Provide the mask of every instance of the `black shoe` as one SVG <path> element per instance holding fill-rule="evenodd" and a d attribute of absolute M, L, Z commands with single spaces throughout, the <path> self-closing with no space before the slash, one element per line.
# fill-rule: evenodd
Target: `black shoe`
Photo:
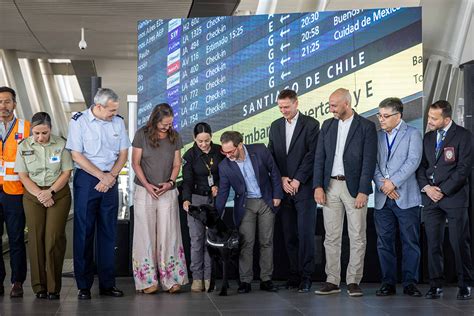
<path fill-rule="evenodd" d="M 422 295 L 422 294 L 417 288 L 415 285 L 416 284 L 410 284 L 406 286 L 405 286 L 403 290 L 403 293 L 410 296 L 415 297 L 421 297 Z"/>
<path fill-rule="evenodd" d="M 458 287 L 457 299 L 460 300 L 470 300 L 471 298 L 471 287 L 465 286 L 461 286 L 463 287 Z"/>
<path fill-rule="evenodd" d="M 5 292 L 4 286 L 2 285 L 0 285 L 0 296 L 3 296 Z"/>
<path fill-rule="evenodd" d="M 47 296 L 48 300 L 59 300 L 60 298 L 60 294 L 58 293 L 48 293 Z"/>
<path fill-rule="evenodd" d="M 312 283 L 310 279 L 305 279 L 303 280 L 302 280 L 298 288 L 298 292 L 301 293 L 308 293 L 311 289 Z"/>
<path fill-rule="evenodd" d="M 395 295 L 396 293 L 396 288 L 395 286 L 390 284 L 384 283 L 379 290 L 376 291 L 376 296 L 386 296 Z"/>
<path fill-rule="evenodd" d="M 40 291 L 35 294 L 36 296 L 36 298 L 41 299 L 46 299 L 47 297 L 47 292 L 44 290 L 42 290 Z"/>
<path fill-rule="evenodd" d="M 241 282 L 241 283 L 238 288 L 238 293 L 242 294 L 247 293 L 249 293 L 251 290 L 251 284 L 246 282 Z"/>
<path fill-rule="evenodd" d="M 435 287 L 431 287 L 427 293 L 425 294 L 425 298 L 428 299 L 438 299 L 442 296 L 443 292 L 443 289 L 441 288 Z"/>
<path fill-rule="evenodd" d="M 260 290 L 271 292 L 277 292 L 278 290 L 276 286 L 275 287 L 271 280 L 267 280 L 269 281 L 264 281 L 260 283 Z"/>
<path fill-rule="evenodd" d="M 78 299 L 83 300 L 90 300 L 91 298 L 91 293 L 89 289 L 80 289 L 78 293 Z"/>
<path fill-rule="evenodd" d="M 124 295 L 122 291 L 116 287 L 113 287 L 105 289 L 103 288 L 99 290 L 99 294 L 102 295 L 117 297 L 121 297 Z"/>

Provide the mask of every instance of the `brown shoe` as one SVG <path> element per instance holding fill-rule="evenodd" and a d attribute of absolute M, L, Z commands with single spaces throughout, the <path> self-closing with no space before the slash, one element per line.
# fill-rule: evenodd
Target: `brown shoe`
<path fill-rule="evenodd" d="M 358 297 L 363 296 L 363 292 L 359 285 L 355 283 L 352 283 L 347 285 L 347 293 L 352 297 Z"/>
<path fill-rule="evenodd" d="M 194 292 L 201 292 L 205 289 L 204 288 L 203 280 L 193 280 L 191 287 L 191 291 Z"/>
<path fill-rule="evenodd" d="M 22 283 L 20 282 L 15 282 L 12 286 L 12 288 L 10 293 L 10 297 L 13 298 L 19 298 L 23 297 L 23 293 Z"/>
<path fill-rule="evenodd" d="M 339 287 L 339 286 L 336 285 L 329 282 L 325 282 L 322 287 L 318 290 L 315 291 L 315 294 L 322 295 L 326 295 L 340 293 L 341 291 Z"/>
<path fill-rule="evenodd" d="M 181 288 L 182 287 L 178 284 L 174 284 L 169 290 L 169 293 L 173 294 L 176 293 L 180 292 Z"/>

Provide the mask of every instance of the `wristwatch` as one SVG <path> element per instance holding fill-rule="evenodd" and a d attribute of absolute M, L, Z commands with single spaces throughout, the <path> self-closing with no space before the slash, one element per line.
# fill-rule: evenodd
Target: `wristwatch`
<path fill-rule="evenodd" d="M 170 182 L 173 188 L 174 186 L 175 188 L 176 182 L 175 181 L 170 178 L 170 179 L 167 180 L 167 182 Z"/>

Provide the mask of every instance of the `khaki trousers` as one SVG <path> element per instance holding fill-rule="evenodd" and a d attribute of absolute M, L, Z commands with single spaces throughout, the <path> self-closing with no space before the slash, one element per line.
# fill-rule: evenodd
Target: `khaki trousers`
<path fill-rule="evenodd" d="M 37 198 L 25 190 L 23 198 L 23 202 L 28 230 L 28 252 L 30 260 L 31 280 L 31 285 L 34 292 L 45 291 L 52 293 L 59 293 L 61 289 L 62 268 L 66 249 L 66 240 L 65 227 L 67 219 L 71 206 L 71 194 L 69 186 L 67 185 L 56 193 L 53 198 L 55 203 L 52 207 L 46 208 L 37 200 Z"/>
<path fill-rule="evenodd" d="M 323 209 L 324 225 L 326 233 L 324 242 L 326 257 L 326 264 L 325 271 L 327 275 L 327 282 L 338 285 L 340 284 L 341 264 L 341 247 L 344 222 L 344 213 L 346 213 L 348 225 L 348 232 L 350 240 L 350 258 L 346 273 L 346 284 L 354 283 L 359 284 L 363 276 L 364 260 L 366 248 L 366 226 L 367 206 L 360 209 L 355 209 L 355 199 L 350 195 L 345 181 L 339 181 L 331 178 L 326 194 L 327 202 Z"/>

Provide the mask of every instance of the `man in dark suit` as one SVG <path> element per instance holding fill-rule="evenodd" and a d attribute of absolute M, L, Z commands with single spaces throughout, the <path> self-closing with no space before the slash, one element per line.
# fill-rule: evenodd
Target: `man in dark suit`
<path fill-rule="evenodd" d="M 275 214 L 283 196 L 280 173 L 268 149 L 262 144 L 244 145 L 242 135 L 235 131 L 228 131 L 223 133 L 220 139 L 222 144 L 222 153 L 227 156 L 219 165 L 220 184 L 216 202 L 216 208 L 222 215 L 231 188 L 235 191 L 233 219 L 241 235 L 241 247 L 239 259 L 239 270 L 241 283 L 238 289 L 238 293 L 247 293 L 251 291 L 250 283 L 253 279 L 253 253 L 257 224 L 260 249 L 260 289 L 273 292 L 277 290 L 271 280 L 273 269 L 273 235 Z"/>
<path fill-rule="evenodd" d="M 469 188 L 468 176 L 471 172 L 472 162 L 472 133 L 452 121 L 452 108 L 448 101 L 438 101 L 430 106 L 428 114 L 428 127 L 430 131 L 425 135 L 423 143 L 423 154 L 421 163 L 417 173 L 418 182 L 422 192 L 423 216 L 428 245 L 428 253 L 430 288 L 424 298 L 435 299 L 442 295 L 443 278 L 443 244 L 446 219 L 448 223 L 450 242 L 453 249 L 456 269 L 458 278 L 458 287 L 457 300 L 471 299 L 471 285 L 473 275 L 470 251 L 470 239 L 468 214 Z"/>
<path fill-rule="evenodd" d="M 341 246 L 344 218 L 346 212 L 348 224 L 348 232 L 350 240 L 350 258 L 346 275 L 347 291 L 350 296 L 362 296 L 363 292 L 359 285 L 362 278 L 366 245 L 366 221 L 368 196 L 372 193 L 372 186 L 371 182 L 375 171 L 377 156 L 377 135 L 374 123 L 358 115 L 351 107 L 351 96 L 348 90 L 341 88 L 331 94 L 329 101 L 330 110 L 334 117 L 325 121 L 320 131 L 315 157 L 313 183 L 315 201 L 323 207 L 324 225 L 326 234 L 324 243 L 326 255 L 326 268 L 327 280 L 320 290 L 315 291 L 316 294 L 324 295 L 340 293 Z"/>
<path fill-rule="evenodd" d="M 287 288 L 298 287 L 298 292 L 309 292 L 311 285 L 311 277 L 314 271 L 314 258 L 315 246 L 314 242 L 316 219 L 316 205 L 313 198 L 312 183 L 314 156 L 320 124 L 313 118 L 298 112 L 298 101 L 296 92 L 292 90 L 282 90 L 278 97 L 278 105 L 283 117 L 276 120 L 271 124 L 268 147 L 274 158 L 281 173 L 281 182 L 285 194 L 281 206 L 280 213 L 285 244 L 290 263 L 290 274 L 287 284 Z"/>

